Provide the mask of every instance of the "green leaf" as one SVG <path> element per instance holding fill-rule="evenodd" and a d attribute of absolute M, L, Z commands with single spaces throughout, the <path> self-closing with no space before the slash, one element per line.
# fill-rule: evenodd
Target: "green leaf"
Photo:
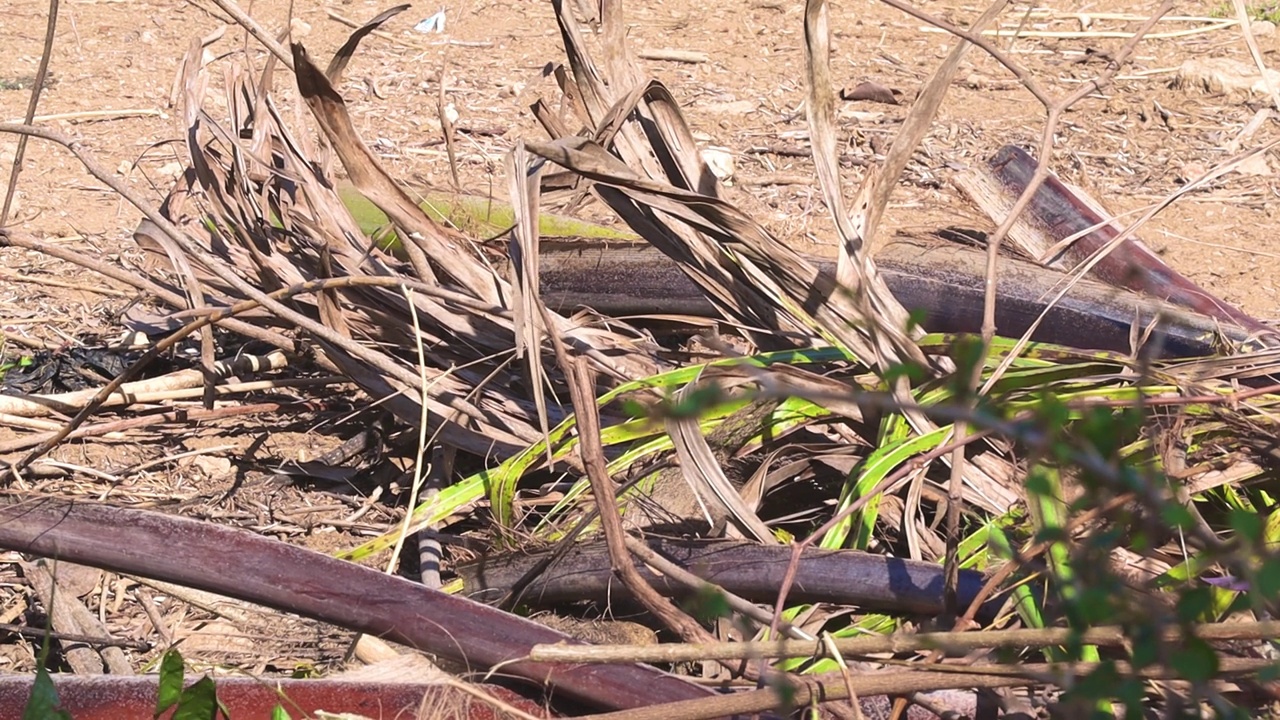
<path fill-rule="evenodd" d="M 1204 641 L 1198 638 L 1191 637 L 1186 639 L 1184 646 L 1174 653 L 1170 659 L 1170 665 L 1181 678 L 1193 682 L 1204 682 L 1209 680 L 1217 674 L 1219 667 L 1219 660 L 1213 649 Z"/>
<path fill-rule="evenodd" d="M 625 416 L 632 418 L 636 418 L 645 417 L 648 412 L 648 407 L 636 400 L 630 398 L 626 398 L 619 403 Z"/>
<path fill-rule="evenodd" d="M 1268 550 L 1273 551 L 1280 549 L 1280 513 L 1273 510 L 1267 516 L 1263 532 L 1263 538 Z"/>
<path fill-rule="evenodd" d="M 159 674 L 157 703 L 155 717 L 159 716 L 178 703 L 182 695 L 184 687 L 184 661 L 179 651 L 175 648 L 167 651 L 162 658 Z"/>
<path fill-rule="evenodd" d="M 906 326 L 906 331 L 910 333 L 923 326 L 928 317 L 927 311 L 920 309 L 913 309 L 908 312 L 908 318 Z"/>
<path fill-rule="evenodd" d="M 727 399 L 725 392 L 717 383 L 706 383 L 680 395 L 673 394 L 661 402 L 656 411 L 661 417 L 677 419 L 700 418 L 709 410 Z"/>
<path fill-rule="evenodd" d="M 42 665 L 38 667 L 32 687 L 31 694 L 22 714 L 22 720 L 71 720 L 70 714 L 59 708 L 59 700 L 56 688 L 47 669 Z"/>
<path fill-rule="evenodd" d="M 698 588 L 694 595 L 684 603 L 685 611 L 701 622 L 731 617 L 733 613 L 726 596 L 722 590 L 704 584 Z"/>
<path fill-rule="evenodd" d="M 1053 494 L 1054 490 L 1051 476 L 1043 472 L 1037 472 L 1038 468 L 1033 468 L 1029 474 L 1025 482 L 1025 488 L 1028 493 L 1032 495 L 1044 497 L 1049 497 Z"/>
<path fill-rule="evenodd" d="M 205 676 L 182 692 L 176 709 L 171 720 L 216 720 L 219 710 L 214 682 L 212 678 Z"/>
<path fill-rule="evenodd" d="M 953 391 L 958 398 L 970 395 L 969 382 L 973 369 L 986 360 L 984 344 L 980 336 L 961 336 L 951 346 L 950 353 L 956 367 L 956 371 L 951 377 Z"/>
<path fill-rule="evenodd" d="M 1122 680 L 1113 661 L 1108 660 L 1101 663 L 1092 671 L 1080 678 L 1072 693 L 1080 697 L 1092 700 L 1110 696 Z"/>
<path fill-rule="evenodd" d="M 1229 514 L 1229 523 L 1238 535 L 1247 542 L 1258 542 L 1262 537 L 1264 529 L 1263 522 L 1257 513 L 1240 509 L 1234 509 Z"/>
<path fill-rule="evenodd" d="M 1212 567 L 1213 559 L 1205 555 L 1195 555 L 1174 566 L 1154 580 L 1154 586 L 1158 588 L 1166 588 L 1186 583 L 1191 579 L 1198 576 Z"/>
<path fill-rule="evenodd" d="M 782 715 L 789 715 L 795 706 L 795 687 L 785 675 L 776 673 L 771 673 L 767 682 L 770 687 L 778 694 L 778 709 Z"/>
<path fill-rule="evenodd" d="M 987 520 L 984 524 L 961 540 L 958 549 L 958 554 L 961 560 L 960 564 L 961 568 L 985 570 L 995 559 L 1008 556 L 1002 555 L 1003 549 L 993 535 L 993 532 L 998 533 L 1001 526 L 1024 516 L 1022 508 L 1016 507 L 998 517 Z"/>
<path fill-rule="evenodd" d="M 1256 576 L 1257 592 L 1264 598 L 1274 598 L 1280 595 L 1280 557 L 1272 556 L 1265 561 L 1259 569 Z"/>
<path fill-rule="evenodd" d="M 898 619 L 889 616 L 877 614 L 868 614 L 857 621 L 829 633 L 835 639 L 890 634 L 899 628 Z M 807 674 L 820 674 L 839 671 L 841 666 L 833 659 L 824 657 L 816 661 L 810 658 L 794 658 L 781 660 L 775 665 L 778 669 L 790 672 L 803 672 Z M 784 613 L 784 617 L 788 622 L 792 622 L 812 608 L 806 605 L 790 608 Z"/>
<path fill-rule="evenodd" d="M 1115 698 L 1125 705 L 1126 711 L 1125 717 L 1140 720 L 1143 716 L 1142 710 L 1144 706 L 1143 701 L 1145 697 L 1145 684 L 1141 679 L 1129 678 L 1118 684 L 1115 690 Z M 1102 716 L 1109 719 L 1115 717 L 1115 712 L 1107 712 L 1114 709 L 1108 707 L 1102 709 Z"/>
<path fill-rule="evenodd" d="M 1135 669 L 1145 668 L 1158 662 L 1160 653 L 1160 637 L 1156 628 L 1151 623 L 1142 623 L 1131 632 L 1132 644 L 1131 661 Z"/>
<path fill-rule="evenodd" d="M 1036 401 L 1037 413 L 1043 426 L 1051 430 L 1060 428 L 1066 425 L 1070 418 L 1070 410 L 1054 393 L 1046 391 L 1038 394 Z"/>
<path fill-rule="evenodd" d="M 271 720 L 291 720 L 291 716 L 283 706 L 279 704 L 273 707 L 271 714 Z"/>
<path fill-rule="evenodd" d="M 906 378 L 913 385 L 917 385 L 924 381 L 927 377 L 923 369 L 918 365 L 914 363 L 891 364 L 884 372 L 882 376 L 887 385 L 891 385 L 901 378 Z"/>
<path fill-rule="evenodd" d="M 1113 620 L 1116 612 L 1115 599 L 1107 588 L 1090 585 L 1083 588 L 1076 599 L 1087 625 L 1101 625 Z"/>
<path fill-rule="evenodd" d="M 901 464 L 922 453 L 937 447 L 949 436 L 950 426 L 943 427 L 922 436 L 911 436 L 905 422 L 899 422 L 901 416 L 894 415 L 887 418 L 882 429 L 879 447 L 855 467 L 842 490 L 837 512 L 841 511 L 868 493 Z M 878 498 L 874 498 L 852 517 L 845 519 L 825 535 L 818 545 L 823 548 L 836 549 L 846 547 L 865 548 L 870 539 L 878 514 Z M 857 531 L 852 542 L 848 539 L 856 526 Z"/>
<path fill-rule="evenodd" d="M 1175 530 L 1189 530 L 1194 524 L 1194 517 L 1190 511 L 1184 506 L 1180 504 L 1171 502 L 1161 506 L 1160 513 L 1164 521 L 1169 528 Z"/>
<path fill-rule="evenodd" d="M 1197 587 L 1185 591 L 1176 603 L 1176 614 L 1181 623 L 1191 623 L 1198 620 L 1209 619 L 1209 615 L 1213 605 L 1213 595 L 1208 587 Z"/>

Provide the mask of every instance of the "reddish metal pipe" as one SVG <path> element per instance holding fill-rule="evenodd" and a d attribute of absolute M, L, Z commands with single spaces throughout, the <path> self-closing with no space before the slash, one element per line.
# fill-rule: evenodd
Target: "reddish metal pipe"
<path fill-rule="evenodd" d="M 216 679 L 216 696 L 231 718 L 268 718 L 274 707 L 281 706 L 293 717 L 314 717 L 318 711 L 336 714 L 342 713 L 371 718 L 403 718 L 426 717 L 456 720 L 503 720 L 508 714 L 454 686 L 443 684 L 364 683 L 335 680 L 264 680 L 242 677 Z M 53 675 L 53 680 L 61 707 L 76 720 L 116 720 L 151 717 L 155 711 L 159 676 L 81 676 Z M 2 676 L 0 680 L 0 720 L 20 720 L 30 697 L 34 680 L 33 676 Z M 541 706 L 503 687 L 479 684 L 475 689 L 492 698 L 536 717 L 548 717 Z M 173 715 L 170 711 L 160 717 L 167 718 Z"/>

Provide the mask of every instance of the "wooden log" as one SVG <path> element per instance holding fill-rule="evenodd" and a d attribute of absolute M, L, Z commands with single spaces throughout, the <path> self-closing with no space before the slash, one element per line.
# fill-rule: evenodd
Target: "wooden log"
<path fill-rule="evenodd" d="M 788 600 L 794 603 L 831 603 L 856 606 L 865 609 L 933 616 L 943 612 L 943 566 L 851 550 L 829 550 L 813 548 L 803 553 Z M 655 551 L 711 583 L 754 602 L 772 603 L 775 599 L 791 558 L 791 548 L 733 540 L 689 540 L 649 536 L 644 541 Z M 617 601 L 617 580 L 602 540 L 575 544 L 562 559 L 550 564 L 521 594 L 521 603 L 542 607 L 585 600 Z M 501 598 L 546 557 L 540 554 L 510 553 L 485 558 L 458 568 L 467 595 L 487 603 Z M 964 569 L 959 577 L 958 594 L 961 607 L 972 601 L 985 581 L 980 573 Z M 642 574 L 660 592 L 676 597 L 690 596 L 688 588 L 665 576 L 642 569 Z M 983 619 L 990 619 L 1003 601 L 1002 597 L 984 606 Z"/>
<path fill-rule="evenodd" d="M 585 306 L 607 315 L 676 314 L 714 316 L 716 310 L 674 262 L 648 244 L 575 240 L 542 242 L 540 284 L 544 300 L 554 309 L 566 311 Z M 1221 341 L 1242 345 L 1251 344 L 1251 335 L 1239 326 L 1183 310 L 1170 304 L 1084 279 L 1050 310 L 1031 339 L 1078 348 L 1130 352 L 1132 330 L 1159 321 L 1163 337 L 1159 357 L 1191 357 L 1215 354 Z M 892 291 L 907 308 L 921 314 L 926 332 L 977 333 L 981 328 L 985 278 L 985 253 L 974 249 L 936 240 L 902 237 L 882 248 L 875 261 Z M 1043 312 L 1066 279 L 1063 274 L 1012 258 L 1001 258 L 996 315 L 999 335 L 1020 337 Z M 826 272 L 834 273 L 834 260 L 814 259 Z"/>

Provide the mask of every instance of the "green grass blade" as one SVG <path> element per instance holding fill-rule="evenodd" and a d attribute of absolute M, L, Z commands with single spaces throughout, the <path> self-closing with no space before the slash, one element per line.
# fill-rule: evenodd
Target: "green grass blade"
<path fill-rule="evenodd" d="M 938 446 L 950 433 L 950 426 L 942 427 L 923 436 L 907 435 L 890 420 L 885 421 L 887 442 L 873 452 L 850 473 L 850 481 L 842 491 L 837 511 L 842 511 L 867 493 L 903 463 L 920 454 Z M 860 511 L 831 529 L 821 540 L 820 547 L 831 549 L 846 547 L 865 548 L 878 515 L 878 501 L 872 499 Z M 852 533 L 856 524 L 857 534 Z"/>

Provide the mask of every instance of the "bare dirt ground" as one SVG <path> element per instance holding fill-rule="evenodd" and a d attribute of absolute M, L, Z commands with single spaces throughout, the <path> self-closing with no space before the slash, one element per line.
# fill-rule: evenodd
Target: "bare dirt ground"
<path fill-rule="evenodd" d="M 519 138 L 543 139 L 526 108 L 538 96 L 555 97 L 543 68 L 564 58 L 549 2 L 446 0 L 444 5 L 415 6 L 361 46 L 340 88 L 354 112 L 359 130 L 393 174 L 416 184 L 448 189 L 453 181 L 438 119 L 440 98 L 458 112 L 458 174 L 463 191 L 478 194 L 504 193 L 503 156 Z M 633 51 L 680 50 L 706 54 L 703 63 L 644 60 L 644 69 L 673 89 L 700 140 L 731 152 L 737 168 L 727 196 L 787 241 L 817 253 L 832 237 L 809 159 L 803 104 L 803 3 L 791 0 L 670 0 L 627 5 Z M 63 2 L 51 67 L 54 78 L 37 111 L 155 203 L 163 199 L 182 157 L 180 122 L 171 98 L 180 62 L 191 42 L 229 24 L 211 1 L 69 0 Z M 1221 57 L 1251 63 L 1240 28 L 1169 19 L 1155 30 L 1179 36 L 1147 40 L 1114 84 L 1065 115 L 1052 167 L 1119 213 L 1140 210 L 1231 155 L 1233 142 L 1267 100 L 1260 96 L 1211 95 L 1173 83 L 1184 60 Z M 63 447 L 60 459 L 80 466 L 123 469 L 180 452 L 202 450 L 205 454 L 130 476 L 127 485 L 78 486 L 80 493 L 142 504 L 181 505 L 184 512 L 240 524 L 328 550 L 385 527 L 398 511 L 379 507 L 348 523 L 325 522 L 355 513 L 361 502 L 293 488 L 224 500 L 236 476 L 218 458 L 276 460 L 321 452 L 333 443 L 308 420 L 281 434 L 241 433 L 226 423 L 157 445 L 137 436 L 118 443 Z M 1246 173 L 1233 172 L 1161 213 L 1140 235 L 1182 273 L 1263 319 L 1280 319 L 1274 265 L 1280 253 L 1275 155 Z M 987 225 L 949 182 L 955 171 L 1011 142 L 1034 147 L 1043 127 L 1044 111 L 1006 71 L 979 51 L 971 51 L 933 129 L 893 198 L 887 223 L 897 229 Z M 321 627 L 268 625 L 256 637 L 186 610 L 161 591 L 122 581 L 98 583 L 88 603 L 104 609 L 108 628 L 128 639 L 190 639 L 185 650 L 200 659 L 260 670 L 337 662 L 342 647 Z M 90 177 L 65 150 L 47 143 L 31 142 L 10 227 L 136 265 L 142 255 L 130 239 L 140 214 Z M 116 316 L 133 296 L 82 270 L 22 250 L 0 249 L 0 323 L 11 343 L 63 344 L 76 337 L 119 332 Z M 1000 20 L 1025 36 L 996 43 L 1059 96 L 1099 73 L 1124 39 L 1103 35 L 1136 30 L 1136 20 L 1080 17 L 1091 12 L 1147 14 L 1154 4 L 1057 0 L 1031 15 L 1021 5 Z M 908 103 L 950 47 L 952 38 L 873 0 L 834 5 L 834 81 L 848 88 L 873 80 Z M 36 0 L 10 0 L 0 21 L 0 121 L 21 119 L 42 48 L 47 6 Z M 852 194 L 865 172 L 886 150 L 908 106 L 851 100 L 840 108 L 846 186 Z M 351 31 L 338 17 L 362 23 L 386 8 L 365 0 L 294 3 L 295 34 L 317 58 L 327 59 Z M 17 569 L 12 565 L 1 574 L 0 621 L 20 621 L 35 602 L 18 589 Z M 0 670 L 30 670 L 37 644 L 16 640 L 0 647 Z M 287 3 L 257 3 L 249 11 L 274 35 L 286 27 Z M 923 4 L 937 16 L 966 25 L 980 10 L 946 0 Z M 244 34 L 234 25 L 206 49 L 214 56 L 244 51 Z M 1257 38 L 1266 63 L 1280 67 L 1280 35 L 1260 31 Z M 1242 145 L 1248 148 L 1280 137 L 1274 113 Z M 447 33 L 418 33 L 412 26 L 443 6 Z M 18 144 L 16 136 L 0 136 L 0 166 L 6 174 Z M 1205 17 L 1230 5 L 1184 2 L 1178 12 Z M 276 74 L 280 95 L 289 98 L 289 75 Z M 266 56 L 249 43 L 259 68 Z"/>

